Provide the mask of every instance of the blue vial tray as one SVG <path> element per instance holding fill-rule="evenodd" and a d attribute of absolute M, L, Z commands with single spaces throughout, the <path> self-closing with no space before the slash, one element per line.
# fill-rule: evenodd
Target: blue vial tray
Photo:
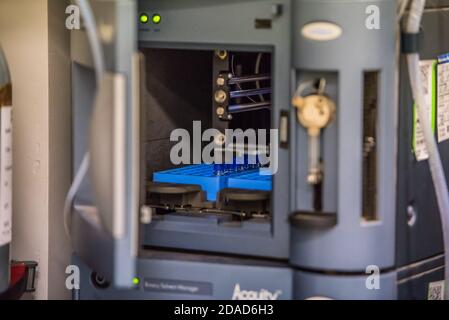
<path fill-rule="evenodd" d="M 261 175 L 258 170 L 252 170 L 247 172 L 243 172 L 236 176 L 229 177 L 227 185 L 228 188 L 246 189 L 255 190 L 272 191 L 272 175 Z"/>
<path fill-rule="evenodd" d="M 271 190 L 271 176 L 261 176 L 258 169 L 249 170 L 247 171 L 230 173 L 223 175 L 216 175 L 214 171 L 214 166 L 209 164 L 202 164 L 198 165 L 194 165 L 163 171 L 153 173 L 153 182 L 159 182 L 185 184 L 193 184 L 200 185 L 202 189 L 206 192 L 207 201 L 216 201 L 218 192 L 224 188 L 230 187 L 237 188 L 259 190 Z"/>
<path fill-rule="evenodd" d="M 157 172 L 153 174 L 153 181 L 156 182 L 177 183 L 182 184 L 191 184 L 200 185 L 207 195 L 207 200 L 212 201 L 216 201 L 217 195 L 219 191 L 227 186 L 227 178 L 233 174 L 224 175 L 220 176 L 215 174 L 213 165 L 203 164 L 198 165 L 193 165 L 165 171 Z"/>

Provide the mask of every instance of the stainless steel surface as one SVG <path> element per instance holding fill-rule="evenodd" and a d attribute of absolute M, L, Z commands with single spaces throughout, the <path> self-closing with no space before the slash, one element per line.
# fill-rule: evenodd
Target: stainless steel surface
<path fill-rule="evenodd" d="M 230 94 L 230 98 L 239 98 L 258 95 L 270 94 L 272 91 L 272 89 L 270 88 L 262 88 L 260 89 L 253 89 L 245 90 L 231 91 Z"/>
<path fill-rule="evenodd" d="M 269 109 L 271 105 L 271 101 L 264 101 L 266 102 L 250 103 L 246 104 L 230 105 L 228 108 L 228 112 L 231 113 L 237 113 L 242 112 L 253 111 L 263 109 Z"/>
<path fill-rule="evenodd" d="M 262 81 L 271 80 L 271 76 L 268 74 L 261 74 L 259 75 L 255 75 L 238 77 L 234 77 L 230 79 L 229 79 L 228 83 L 231 84 L 236 84 L 252 82 L 258 81 Z"/>

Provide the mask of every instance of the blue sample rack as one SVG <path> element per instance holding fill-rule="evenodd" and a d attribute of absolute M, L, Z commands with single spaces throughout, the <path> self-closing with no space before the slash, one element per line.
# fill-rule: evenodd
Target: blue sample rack
<path fill-rule="evenodd" d="M 272 191 L 272 175 L 261 175 L 259 170 L 252 170 L 248 172 L 243 172 L 237 175 L 228 178 L 227 187 L 229 188 L 246 189 L 255 190 Z"/>
<path fill-rule="evenodd" d="M 223 189 L 228 187 L 233 188 L 260 190 L 271 190 L 271 176 L 259 175 L 259 169 L 255 169 L 238 172 L 234 172 L 223 175 L 217 175 L 212 164 L 202 164 L 198 165 L 194 165 L 163 171 L 153 173 L 153 182 L 159 182 L 185 184 L 191 184 L 200 185 L 202 189 L 206 192 L 207 201 L 216 201 L 218 192 Z"/>

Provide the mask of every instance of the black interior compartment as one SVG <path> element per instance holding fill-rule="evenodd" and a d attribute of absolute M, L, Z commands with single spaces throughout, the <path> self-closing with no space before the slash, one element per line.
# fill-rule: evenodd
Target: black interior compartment
<path fill-rule="evenodd" d="M 174 199 L 182 199 L 182 204 L 167 204 L 158 208 L 158 212 L 172 212 L 181 205 L 185 214 L 189 212 L 190 205 L 184 199 L 195 199 L 194 205 L 199 205 L 198 199 L 204 199 L 204 195 L 191 194 L 200 191 L 193 187 L 181 188 L 172 187 L 169 192 L 178 191 L 178 196 L 166 196 L 152 181 L 154 172 L 176 168 L 170 160 L 170 150 L 177 142 L 170 142 L 170 134 L 175 129 L 184 128 L 192 135 L 192 121 L 201 121 L 203 131 L 210 128 L 249 129 L 266 129 L 268 133 L 271 126 L 271 115 L 269 104 L 271 100 L 271 53 L 245 52 L 226 52 L 227 58 L 221 63 L 216 64 L 219 51 L 141 48 L 144 62 L 141 83 L 141 151 L 142 179 L 141 183 L 143 202 L 156 201 L 153 199 Z M 229 84 L 229 92 L 265 89 L 270 90 L 259 94 L 229 99 L 229 105 L 247 105 L 265 102 L 268 106 L 252 111 L 232 113 L 232 119 L 219 119 L 214 101 L 214 92 L 217 80 L 217 72 L 226 74 L 231 77 L 241 77 L 258 75 L 267 75 L 262 81 L 247 81 Z M 254 212 L 261 213 L 261 208 L 267 208 L 270 200 L 265 197 L 262 204 L 255 203 Z M 204 201 L 201 207 L 212 212 L 218 208 Z M 249 212 L 248 202 L 241 206 Z M 148 189 L 159 191 L 149 195 Z M 238 210 L 234 200 L 232 208 Z M 270 143 L 268 134 L 266 143 Z"/>

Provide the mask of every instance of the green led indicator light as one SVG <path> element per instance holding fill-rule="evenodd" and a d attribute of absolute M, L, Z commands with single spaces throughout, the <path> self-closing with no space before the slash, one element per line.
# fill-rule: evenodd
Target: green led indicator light
<path fill-rule="evenodd" d="M 154 14 L 152 18 L 152 22 L 155 24 L 159 24 L 161 21 L 162 20 L 161 15 L 157 14 Z"/>
<path fill-rule="evenodd" d="M 149 18 L 147 14 L 141 14 L 140 17 L 140 21 L 142 24 L 146 24 L 149 20 Z"/>
<path fill-rule="evenodd" d="M 135 285 L 139 285 L 140 281 L 140 279 L 138 278 L 134 278 L 133 281 L 134 286 Z"/>

